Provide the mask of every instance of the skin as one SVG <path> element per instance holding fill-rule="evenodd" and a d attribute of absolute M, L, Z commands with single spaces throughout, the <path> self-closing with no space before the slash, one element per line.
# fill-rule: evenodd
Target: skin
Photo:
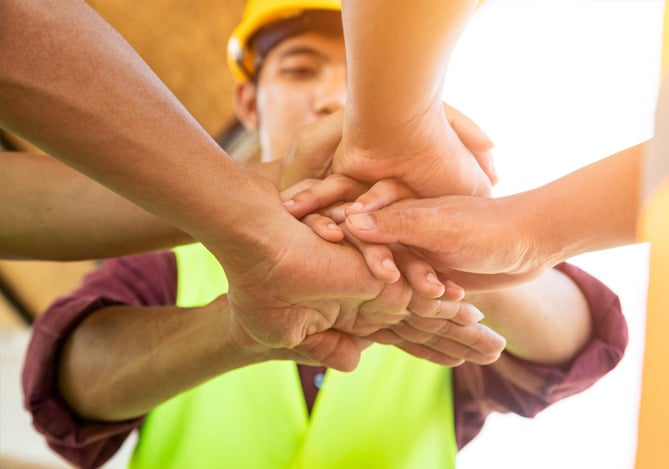
<path fill-rule="evenodd" d="M 450 194 L 489 195 L 490 182 L 471 154 L 458 138 L 442 111 L 440 98 L 451 52 L 475 5 L 475 0 L 460 1 L 420 0 L 411 2 L 375 0 L 361 2 L 343 0 L 342 15 L 347 48 L 350 103 L 345 112 L 342 143 L 333 163 L 334 171 L 368 183 L 387 178 L 398 178 L 420 197 L 432 197 Z M 368 27 L 370 18 L 374 18 L 374 28 Z"/>
<path fill-rule="evenodd" d="M 276 185 L 233 162 L 188 113 L 128 44 L 84 2 L 73 0 L 64 3 L 32 0 L 2 0 L 0 7 L 0 125 L 164 220 L 206 245 L 225 269 L 230 283 L 230 305 L 254 337 L 261 337 L 265 344 L 278 348 L 298 346 L 309 334 L 316 336 L 337 324 L 353 325 L 370 323 L 368 317 L 357 318 L 357 306 L 377 301 L 380 307 L 370 307 L 365 316 L 372 317 L 382 309 L 403 311 L 411 295 L 385 294 L 385 284 L 372 277 L 358 252 L 327 243 L 284 211 Z M 351 341 L 340 340 L 340 357 L 332 360 L 332 366 L 349 369 L 356 364 L 360 348 Z M 324 290 L 320 277 L 323 270 L 347 274 L 333 283 L 340 291 Z M 281 315 L 284 326 L 269 330 L 256 319 L 264 315 Z M 329 302 L 313 303 L 313 292 L 327 293 Z M 63 74 L 63 63 L 68 63 L 68 72 Z"/>
<path fill-rule="evenodd" d="M 500 198 L 486 198 L 466 196 L 449 196 L 427 199 L 420 199 L 402 192 L 392 194 L 377 184 L 370 189 L 349 179 L 331 177 L 322 181 L 313 181 L 308 188 L 303 185 L 285 191 L 284 196 L 292 201 L 286 206 L 296 216 L 301 217 L 343 198 L 353 201 L 341 218 L 348 234 L 367 243 L 399 243 L 420 253 L 443 281 L 452 280 L 467 290 L 493 290 L 515 285 L 537 278 L 553 266 L 578 254 L 634 243 L 640 189 L 639 180 L 643 154 L 648 144 L 642 143 L 599 161 L 537 189 Z M 608 210 L 613 203 L 615 211 Z"/>
<path fill-rule="evenodd" d="M 469 197 L 445 197 L 433 199 L 404 201 L 375 211 L 380 204 L 367 198 L 362 204 L 373 211 L 365 214 L 353 214 L 346 219 L 346 226 L 353 235 L 368 242 L 397 242 L 417 248 L 440 274 L 447 276 L 467 288 L 496 288 L 525 281 L 536 277 L 557 263 L 582 253 L 634 243 L 638 204 L 640 167 L 646 143 L 625 150 L 534 190 L 496 199 L 485 199 Z M 495 226 L 495 231 L 481 229 L 480 220 L 486 220 L 486 226 Z"/>
<path fill-rule="evenodd" d="M 385 284 L 373 278 L 371 274 L 361 275 L 363 261 L 356 248 L 347 243 L 330 243 L 315 236 L 306 224 L 302 230 L 285 239 L 285 252 L 268 267 L 259 262 L 249 275 L 249 282 L 203 307 L 187 309 L 174 307 L 140 308 L 128 306 L 104 308 L 87 317 L 70 335 L 60 358 L 59 381 L 62 394 L 75 412 L 89 419 L 120 420 L 142 415 L 167 398 L 219 374 L 249 364 L 272 359 L 288 359 L 311 364 L 318 363 L 344 370 L 352 369 L 370 339 L 393 344 L 417 356 L 450 366 L 470 360 L 476 363 L 494 363 L 505 340 L 478 323 L 464 327 L 460 323 L 472 324 L 482 318 L 476 307 L 467 302 L 440 300 L 417 301 L 405 280 Z M 320 90 L 327 89 L 336 96 L 345 85 L 342 73 L 330 73 L 329 67 L 341 70 L 341 41 L 308 33 L 281 42 L 266 56 L 257 87 L 250 83 L 242 84 L 236 96 L 241 120 L 268 134 L 263 142 L 276 142 L 277 146 L 262 148 L 265 159 L 289 150 L 289 141 L 272 138 L 272 134 L 262 126 L 276 125 L 294 134 L 305 124 L 318 117 Z M 522 291 L 500 294 L 492 293 L 473 298 L 487 306 L 486 319 L 504 329 L 515 329 L 513 349 L 523 356 L 551 363 L 566 362 L 585 345 L 590 334 L 590 314 L 579 290 L 566 276 L 558 283 L 547 277 L 546 284 L 534 283 L 532 295 Z M 282 282 L 288 287 L 296 279 L 283 275 L 289 271 L 305 271 L 305 252 L 318 252 L 321 272 L 333 272 L 333 266 L 346 265 L 340 276 L 318 275 L 309 280 L 309 295 L 298 296 L 286 289 L 275 298 L 274 308 L 257 309 L 257 296 L 266 297 L 268 285 Z M 330 59 L 319 63 L 315 73 L 286 69 L 282 52 L 296 45 L 315 47 Z M 536 342 L 536 336 L 551 335 L 554 340 Z M 343 302 L 341 293 L 332 299 L 332 290 L 349 294 Z M 564 322 L 556 333 L 553 329 L 557 320 Z M 369 284 L 380 290 L 369 295 Z M 290 108 L 282 100 L 291 95 Z M 543 348 L 547 342 L 559 350 Z M 334 248 L 335 256 L 328 258 Z"/>
<path fill-rule="evenodd" d="M 323 265 L 336 266 L 335 272 L 343 271 L 345 265 L 360 267 L 362 279 L 369 273 L 364 264 L 339 255 L 338 249 L 325 243 L 283 210 L 276 186 L 242 167 L 228 157 L 121 37 L 82 1 L 46 2 L 32 0 L 3 0 L 0 4 L 0 15 L 3 19 L 0 35 L 0 125 L 40 147 L 50 154 L 161 218 L 206 245 L 224 267 L 235 293 L 249 286 L 262 286 L 261 294 L 243 305 L 257 311 L 284 309 L 288 315 L 293 310 L 279 298 L 308 299 L 311 290 L 304 280 L 317 278 Z M 315 309 L 304 324 L 294 324 L 297 330 L 319 331 L 327 323 L 319 319 L 329 312 Z M 319 260 L 307 265 L 297 265 L 282 260 L 285 255 L 299 252 Z M 384 287 L 371 279 L 363 287 L 366 299 L 380 294 Z M 285 334 L 279 331 L 267 340 L 275 345 L 295 345 L 299 340 L 286 340 Z M 351 295 L 361 292 L 345 282 L 352 289 L 333 301 L 346 304 Z M 68 73 L 63 73 L 63 62 L 68 64 Z M 222 194 L 221 188 L 235 188 Z"/>
<path fill-rule="evenodd" d="M 187 235 L 69 167 L 52 158 L 37 154 L 14 152 L 0 152 L 0 187 L 15 200 L 21 202 L 0 204 L 0 258 L 62 260 L 76 260 L 117 256 L 154 249 L 168 248 L 192 240 Z"/>

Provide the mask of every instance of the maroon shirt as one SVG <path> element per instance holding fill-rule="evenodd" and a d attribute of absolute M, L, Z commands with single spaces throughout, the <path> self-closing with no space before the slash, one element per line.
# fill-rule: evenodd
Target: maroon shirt
<path fill-rule="evenodd" d="M 115 304 L 138 306 L 174 305 L 176 301 L 177 273 L 176 260 L 172 252 L 159 252 L 108 260 L 99 270 L 87 276 L 78 290 L 56 301 L 35 323 L 23 370 L 24 404 L 32 414 L 35 428 L 45 436 L 50 447 L 73 464 L 82 467 L 98 467 L 110 458 L 120 447 L 129 434 L 141 425 L 143 418 L 120 422 L 84 421 L 70 410 L 59 394 L 57 381 L 58 359 L 60 350 L 69 334 L 86 316 L 103 307 Z M 569 264 L 562 264 L 556 268 L 569 276 L 581 289 L 589 305 L 593 322 L 593 337 L 583 351 L 565 368 L 544 367 L 527 362 L 506 353 L 493 365 L 481 366 L 468 363 L 453 369 L 455 431 L 459 449 L 479 433 L 489 412 L 513 412 L 522 416 L 531 417 L 558 400 L 586 389 L 618 364 L 622 357 L 628 341 L 627 327 L 616 295 L 592 276 Z M 318 390 L 316 383 L 324 368 L 299 365 L 299 369 L 307 404 L 310 409 Z"/>

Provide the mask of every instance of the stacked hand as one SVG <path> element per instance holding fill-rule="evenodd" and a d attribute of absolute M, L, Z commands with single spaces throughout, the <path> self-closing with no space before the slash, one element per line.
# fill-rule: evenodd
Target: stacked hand
<path fill-rule="evenodd" d="M 364 142 L 352 141 L 345 129 L 332 164 L 334 173 L 342 174 L 363 182 L 372 183 L 382 179 L 393 178 L 403 182 L 420 197 L 432 197 L 454 194 L 481 196 L 489 196 L 491 186 L 496 180 L 490 152 L 493 144 L 475 123 L 455 109 L 444 104 L 437 112 L 423 118 L 413 130 L 403 129 L 402 135 L 388 136 L 386 144 L 381 147 L 377 144 L 369 149 Z"/>
<path fill-rule="evenodd" d="M 343 370 L 355 369 L 361 351 L 371 340 L 398 345 L 413 353 L 447 365 L 459 364 L 464 358 L 481 363 L 489 363 L 495 360 L 504 346 L 504 339 L 478 322 L 482 316 L 473 306 L 460 301 L 463 292 L 447 288 L 443 298 L 427 298 L 419 296 L 404 277 L 388 284 L 378 280 L 371 274 L 358 250 L 348 243 L 331 243 L 320 238 L 308 227 L 281 213 L 287 228 L 275 232 L 281 248 L 251 269 L 226 268 L 230 284 L 228 297 L 234 320 L 241 327 L 234 329 L 240 336 L 239 343 L 250 343 L 243 337 L 248 334 L 259 351 L 264 351 L 274 357 L 291 357 L 302 362 L 317 363 Z M 396 331 L 392 336 L 384 330 Z"/>
<path fill-rule="evenodd" d="M 355 369 L 362 350 L 373 341 L 397 346 L 412 354 L 448 366 L 455 366 L 467 360 L 483 364 L 494 362 L 506 345 L 503 338 L 479 322 L 483 316 L 474 306 L 462 301 L 464 291 L 454 283 L 439 278 L 430 260 L 415 250 L 394 243 L 370 244 L 348 235 L 344 221 L 345 210 L 357 210 L 340 202 L 356 199 L 374 201 L 379 207 L 415 195 L 415 191 L 393 181 L 382 181 L 365 194 L 370 185 L 336 174 L 321 181 L 305 177 L 321 178 L 330 173 L 333 154 L 341 155 L 341 114 L 334 114 L 304 129 L 286 158 L 278 185 L 282 188 L 301 180 L 283 194 L 283 200 L 297 194 L 288 210 L 306 223 L 300 223 L 281 209 L 257 215 L 265 220 L 265 229 L 241 251 L 218 253 L 230 281 L 229 300 L 240 343 L 275 358 L 289 358 L 306 363 L 317 363 L 343 370 Z M 494 173 L 489 155 L 491 143 L 472 122 L 453 109 L 446 106 L 445 111 L 460 138 L 451 129 L 448 139 L 455 138 L 458 151 L 463 149 L 476 170 L 473 174 L 474 193 L 486 193 Z M 264 187 L 268 198 L 280 199 L 274 188 Z M 466 151 L 465 142 L 474 149 L 477 157 Z M 262 233 L 272 233 L 272 239 L 264 239 Z M 480 184 L 482 174 L 486 184 Z"/>

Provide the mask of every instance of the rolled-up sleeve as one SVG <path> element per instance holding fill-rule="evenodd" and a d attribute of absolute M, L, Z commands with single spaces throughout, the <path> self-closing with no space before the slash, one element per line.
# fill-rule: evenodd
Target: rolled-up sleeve
<path fill-rule="evenodd" d="M 597 279 L 573 265 L 564 263 L 555 267 L 571 278 L 581 290 L 589 306 L 593 327 L 593 335 L 589 343 L 567 367 L 561 368 L 540 366 L 523 360 L 506 353 L 492 366 L 480 366 L 466 364 L 454 369 L 454 400 L 457 442 L 460 449 L 479 433 L 487 416 L 492 412 L 514 413 L 531 418 L 556 401 L 585 390 L 616 366 L 622 358 L 628 342 L 628 330 L 617 295 Z"/>
<path fill-rule="evenodd" d="M 87 276 L 78 290 L 59 299 L 37 318 L 33 326 L 32 335 L 25 357 L 22 379 L 25 406 L 32 415 L 34 428 L 45 437 L 48 445 L 57 453 L 76 466 L 86 468 L 99 467 L 117 451 L 131 432 L 141 424 L 143 418 L 119 422 L 101 422 L 84 420 L 75 415 L 60 395 L 58 383 L 58 370 L 61 350 L 71 332 L 89 315 L 102 308 L 113 305 L 140 305 L 153 306 L 174 304 L 176 296 L 176 264 L 173 253 L 161 252 L 126 257 L 107 261 L 96 271 Z"/>

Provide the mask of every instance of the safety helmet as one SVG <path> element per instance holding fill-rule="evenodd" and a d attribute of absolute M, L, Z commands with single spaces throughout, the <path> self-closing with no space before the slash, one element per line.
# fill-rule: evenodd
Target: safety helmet
<path fill-rule="evenodd" d="M 236 81 L 246 81 L 252 78 L 256 70 L 256 60 L 253 56 L 254 52 L 251 47 L 251 41 L 256 33 L 272 24 L 296 18 L 311 10 L 319 11 L 341 11 L 341 0 L 248 0 L 244 12 L 242 20 L 238 26 L 234 29 L 228 42 L 228 49 L 227 53 L 228 65 Z"/>

